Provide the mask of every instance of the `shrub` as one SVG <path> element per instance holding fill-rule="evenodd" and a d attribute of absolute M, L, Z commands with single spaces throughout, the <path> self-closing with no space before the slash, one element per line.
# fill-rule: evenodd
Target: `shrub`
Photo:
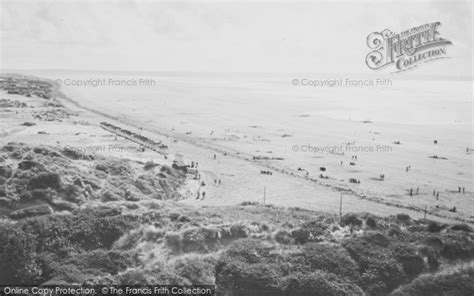
<path fill-rule="evenodd" d="M 374 229 L 372 228 L 376 228 L 377 224 L 375 219 L 372 217 L 368 217 L 366 220 L 366 224 L 368 227 Z"/>
<path fill-rule="evenodd" d="M 289 256 L 289 260 L 293 265 L 297 265 L 301 267 L 307 267 L 311 270 L 320 270 L 338 275 L 340 276 L 354 279 L 358 277 L 358 266 L 343 247 L 339 245 L 326 243 L 309 243 L 304 245 L 302 251 Z"/>
<path fill-rule="evenodd" d="M 182 248 L 184 252 L 207 252 L 214 249 L 218 241 L 218 234 L 217 230 L 213 229 L 204 228 L 200 227 L 201 228 L 193 228 L 186 230 L 182 233 Z"/>
<path fill-rule="evenodd" d="M 31 235 L 21 230 L 19 227 L 10 225 L 0 225 L 0 283 L 4 285 L 9 284 L 23 285 L 28 284 L 38 283 L 38 279 L 42 272 L 35 253 L 36 245 L 35 238 Z"/>
<path fill-rule="evenodd" d="M 429 222 L 429 223 L 427 227 L 427 231 L 434 233 L 436 232 L 440 232 L 443 228 L 443 226 L 436 222 L 433 221 Z"/>
<path fill-rule="evenodd" d="M 443 238 L 444 245 L 440 253 L 443 257 L 453 260 L 458 259 L 466 259 L 474 257 L 474 244 L 472 240 L 469 236 L 464 235 L 464 233 L 454 233 L 445 235 Z"/>
<path fill-rule="evenodd" d="M 418 253 L 415 247 L 411 245 L 399 243 L 393 247 L 394 257 L 402 264 L 404 272 L 406 273 L 408 277 L 413 278 L 415 277 L 423 271 L 425 266 L 423 258 Z"/>
<path fill-rule="evenodd" d="M 39 173 L 38 175 L 31 178 L 28 184 L 28 188 L 31 189 L 47 189 L 45 188 L 59 189 L 62 187 L 62 183 L 59 174 L 55 173 L 43 172 L 44 173 Z"/>
<path fill-rule="evenodd" d="M 351 296 L 364 295 L 364 292 L 355 283 L 345 280 L 334 275 L 325 273 L 321 271 L 316 271 L 309 274 L 303 274 L 299 273 L 290 275 L 286 280 L 287 284 L 285 293 L 279 295 L 287 295 L 304 296 L 308 295 L 317 296 L 342 296 L 346 295 Z"/>
<path fill-rule="evenodd" d="M 187 279 L 191 284 L 213 285 L 215 280 L 214 277 L 214 273 L 216 261 L 215 257 L 209 256 L 200 256 L 192 255 L 178 258 L 173 264 L 175 272 L 179 276 Z"/>
<path fill-rule="evenodd" d="M 398 286 L 406 280 L 402 265 L 394 259 L 388 239 L 383 235 L 379 233 L 373 233 L 368 235 L 349 239 L 343 242 L 343 245 L 349 253 L 352 259 L 357 262 L 361 276 L 357 283 L 366 291 L 368 295 L 376 295 L 385 294 Z"/>
<path fill-rule="evenodd" d="M 80 254 L 66 261 L 68 265 L 71 264 L 82 269 L 95 269 L 115 275 L 120 271 L 133 266 L 135 262 L 130 254 L 118 251 L 110 251 L 101 249 L 97 249 L 90 252 Z"/>
<path fill-rule="evenodd" d="M 359 217 L 355 214 L 350 213 L 343 215 L 341 218 L 341 226 L 347 226 L 358 227 L 362 226 L 362 220 L 358 218 Z"/>
<path fill-rule="evenodd" d="M 470 226 L 466 224 L 456 224 L 452 226 L 451 225 L 451 230 L 458 231 L 460 231 L 471 232 L 472 230 Z"/>
<path fill-rule="evenodd" d="M 246 226 L 242 224 L 235 224 L 230 227 L 230 231 L 232 238 L 237 239 L 242 238 L 246 238 L 249 236 L 250 232 L 249 228 Z"/>
<path fill-rule="evenodd" d="M 400 213 L 401 214 L 397 214 L 396 217 L 397 221 L 402 224 L 409 225 L 411 224 L 411 217 L 409 215 Z"/>
<path fill-rule="evenodd" d="M 302 224 L 301 228 L 308 231 L 312 237 L 322 236 L 327 234 L 329 233 L 328 229 L 329 225 L 326 223 L 318 221 L 311 221 Z"/>
<path fill-rule="evenodd" d="M 310 238 L 311 234 L 308 230 L 300 228 L 299 229 L 293 230 L 291 234 L 297 244 L 304 244 L 308 242 Z"/>
<path fill-rule="evenodd" d="M 283 230 L 279 230 L 275 235 L 275 241 L 276 241 L 281 244 L 290 244 L 294 243 L 294 241 L 291 235 L 288 231 Z"/>
<path fill-rule="evenodd" d="M 446 296 L 444 295 L 461 296 L 463 295 L 468 296 L 473 295 L 474 291 L 474 265 L 471 264 L 466 266 L 458 266 L 452 270 L 439 272 L 434 274 L 423 274 L 408 284 L 399 288 L 390 295 L 393 296 L 401 296 L 405 295 L 422 296 L 426 295 L 435 296 Z"/>

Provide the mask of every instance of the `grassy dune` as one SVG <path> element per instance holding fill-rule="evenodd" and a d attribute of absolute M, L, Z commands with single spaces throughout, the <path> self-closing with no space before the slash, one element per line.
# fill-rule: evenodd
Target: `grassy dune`
<path fill-rule="evenodd" d="M 222 295 L 365 295 L 388 295 L 422 295 L 426 291 L 433 291 L 432 295 L 469 295 L 473 290 L 472 260 L 474 256 L 474 237 L 470 226 L 441 224 L 426 220 L 415 220 L 403 214 L 382 218 L 367 214 L 346 214 L 341 217 L 297 208 L 283 208 L 247 203 L 238 206 L 216 207 L 192 207 L 177 202 L 176 189 L 185 179 L 180 172 L 166 166 L 152 166 L 130 161 L 79 154 L 52 147 L 32 147 L 23 144 L 11 143 L 1 148 L 2 219 L 0 225 L 0 283 L 5 284 L 121 283 L 126 284 L 215 284 Z"/>

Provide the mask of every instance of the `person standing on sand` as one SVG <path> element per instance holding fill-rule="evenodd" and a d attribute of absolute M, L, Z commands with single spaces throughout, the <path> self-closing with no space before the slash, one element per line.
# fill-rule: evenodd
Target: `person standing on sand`
<path fill-rule="evenodd" d="M 465 187 L 462 187 L 462 192 L 464 195 L 465 191 Z"/>
<path fill-rule="evenodd" d="M 419 187 L 417 187 L 416 190 L 416 195 L 420 194 L 419 193 Z"/>
<path fill-rule="evenodd" d="M 413 196 L 413 188 L 410 188 L 410 192 L 409 195 L 412 196 Z"/>
<path fill-rule="evenodd" d="M 439 190 L 436 194 L 436 198 L 438 201 L 439 197 Z"/>

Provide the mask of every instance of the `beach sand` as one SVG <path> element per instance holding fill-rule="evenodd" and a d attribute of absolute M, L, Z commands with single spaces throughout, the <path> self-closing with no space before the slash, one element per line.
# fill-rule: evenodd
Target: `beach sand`
<path fill-rule="evenodd" d="M 198 162 L 201 179 L 207 185 L 200 188 L 199 181 L 190 178 L 181 192 L 185 198 L 180 202 L 198 205 L 227 205 L 250 201 L 289 207 L 298 207 L 338 213 L 342 193 L 342 212 L 368 212 L 379 215 L 391 215 L 403 212 L 416 217 L 423 217 L 426 208 L 428 218 L 440 220 L 460 220 L 472 223 L 474 206 L 472 156 L 472 107 L 466 85 L 472 82 L 394 81 L 391 87 L 325 89 L 291 85 L 291 79 L 276 77 L 245 77 L 223 76 L 202 78 L 174 75 L 152 76 L 157 85 L 144 87 L 78 87 L 62 85 L 61 90 L 68 96 L 59 100 L 76 115 L 58 122 L 35 121 L 36 126 L 22 127 L 20 122 L 31 121 L 28 107 L 18 113 L 2 113 L 3 142 L 17 141 L 31 144 L 68 145 L 98 153 L 138 160 L 171 164 L 176 153 L 182 154 L 186 163 Z M 141 153 L 136 144 L 115 136 L 99 127 L 100 121 L 106 121 L 131 130 L 168 145 L 168 159 L 150 150 Z M 35 100 L 2 92 L 1 97 L 18 100 Z M 94 74 L 68 74 L 70 79 L 101 76 Z M 64 74 L 42 73 L 48 78 L 64 78 Z M 197 189 L 206 192 L 206 198 L 196 200 Z M 114 80 L 127 79 L 127 76 L 115 75 Z M 465 187 L 465 193 L 458 193 L 458 186 Z M 350 184 L 351 177 L 361 182 Z M 277 158 L 256 160 L 252 157 Z M 433 196 L 433 191 L 439 191 L 439 197 Z M 456 214 L 447 210 L 456 207 Z M 380 180 L 381 173 L 385 175 L 384 181 Z M 49 134 L 37 134 L 44 130 Z M 271 175 L 260 172 L 271 171 Z M 413 197 L 408 193 L 413 189 Z"/>

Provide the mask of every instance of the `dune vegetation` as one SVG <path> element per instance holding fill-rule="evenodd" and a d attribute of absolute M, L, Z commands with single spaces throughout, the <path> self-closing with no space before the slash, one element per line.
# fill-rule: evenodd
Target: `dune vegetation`
<path fill-rule="evenodd" d="M 470 295 L 474 292 L 473 281 L 474 236 L 470 226 L 465 224 L 449 225 L 427 220 L 415 220 L 404 214 L 380 217 L 365 213 L 346 213 L 342 217 L 298 208 L 283 208 L 252 203 L 222 207 L 194 207 L 180 203 L 177 190 L 185 179 L 184 174 L 170 167 L 83 154 L 73 150 L 51 147 L 31 147 L 24 144 L 10 143 L 0 148 L 0 284 L 215 284 L 219 295 Z"/>

